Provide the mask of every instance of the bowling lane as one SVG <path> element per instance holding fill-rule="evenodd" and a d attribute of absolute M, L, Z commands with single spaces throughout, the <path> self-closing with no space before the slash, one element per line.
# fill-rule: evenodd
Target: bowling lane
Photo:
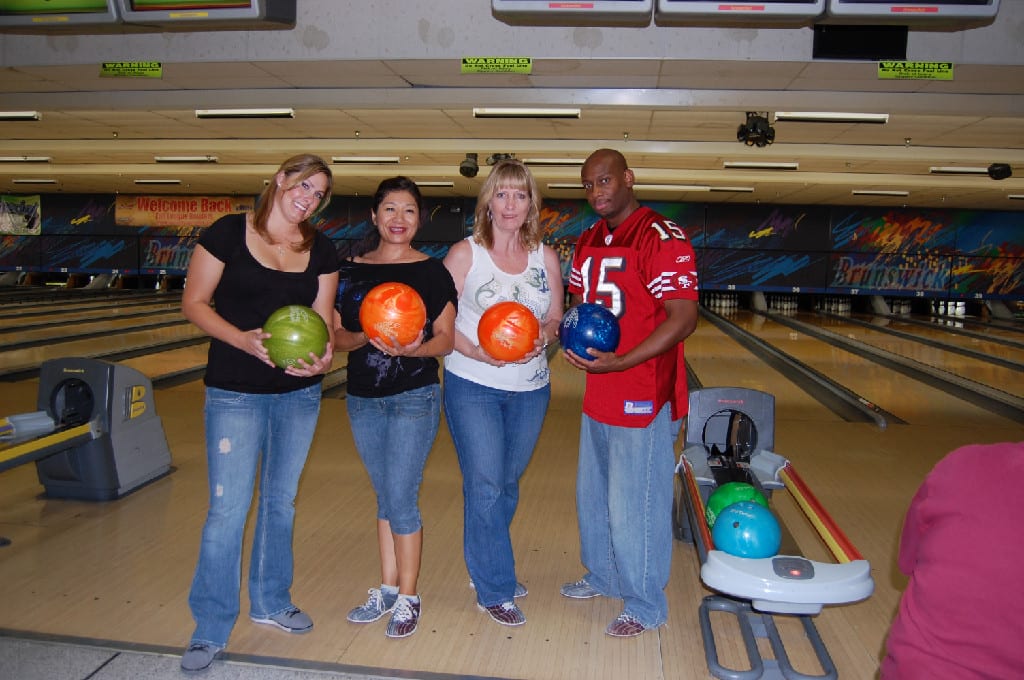
<path fill-rule="evenodd" d="M 206 365 L 209 343 L 207 342 L 122 360 L 117 363 L 129 366 L 139 371 L 152 380 L 161 377 L 189 371 Z"/>
<path fill-rule="evenodd" d="M 1020 397 L 1024 395 L 1024 381 L 1019 370 L 993 364 L 984 360 L 966 356 L 923 343 L 917 343 L 857 324 L 845 322 L 841 318 L 833 316 L 823 319 L 818 314 L 800 313 L 795 318 L 806 323 L 818 323 L 821 327 L 853 340 L 865 343 L 882 350 L 917 361 L 967 379 L 982 383 Z M 1024 362 L 1024 350 L 986 342 L 987 348 L 979 350 L 995 356 L 999 356 L 1019 362 Z M 949 343 L 951 337 L 945 331 L 937 329 L 933 330 L 905 324 L 904 331 L 918 336 Z"/>
<path fill-rule="evenodd" d="M 147 329 L 136 331 L 118 332 L 112 331 L 107 337 L 57 342 L 0 352 L 0 372 L 12 372 L 31 369 L 49 359 L 71 356 L 94 357 L 114 352 L 143 348 L 165 343 L 204 337 L 204 333 L 192 324 L 180 324 L 154 329 Z"/>
<path fill-rule="evenodd" d="M 758 314 L 745 310 L 739 310 L 728 315 L 729 320 L 873 403 L 912 424 L 930 424 L 969 421 L 975 424 L 989 422 L 1005 428 L 1007 420 L 937 389 L 897 373 L 863 357 L 808 336 Z M 821 326 L 821 317 L 813 314 L 799 315 L 801 321 Z"/>
<path fill-rule="evenodd" d="M 73 338 L 78 335 L 100 332 L 119 333 L 133 330 L 141 326 L 151 326 L 157 324 L 186 323 L 179 309 L 165 312 L 139 318 L 121 318 L 114 316 L 68 325 L 55 325 L 37 328 L 13 329 L 0 333 L 0 351 L 7 344 L 37 341 L 58 342 L 67 337 Z"/>
<path fill-rule="evenodd" d="M 704 387 L 733 386 L 760 390 L 776 396 L 776 418 L 784 421 L 841 422 L 841 418 L 777 371 L 702 317 L 695 332 L 686 341 L 686 359 Z"/>
<path fill-rule="evenodd" d="M 960 330 L 971 333 L 984 335 L 1001 342 L 996 342 L 997 345 L 1008 345 L 1024 347 L 1024 326 L 1020 329 L 1006 328 L 982 323 L 970 318 L 960 318 L 956 319 L 933 317 L 922 317 L 914 316 L 913 319 L 917 321 L 927 321 L 934 329 L 943 329 L 951 335 L 960 336 L 965 334 L 956 332 Z"/>
<path fill-rule="evenodd" d="M 180 310 L 180 301 L 166 301 L 157 303 L 137 304 L 129 306 L 118 306 L 70 305 L 60 310 L 51 310 L 28 314 L 0 311 L 0 334 L 29 326 L 56 325 L 103 319 L 114 317 L 139 317 L 147 315 Z"/>

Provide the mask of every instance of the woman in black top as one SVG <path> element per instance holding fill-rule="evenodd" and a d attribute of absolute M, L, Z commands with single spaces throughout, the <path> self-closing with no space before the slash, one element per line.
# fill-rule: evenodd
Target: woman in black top
<path fill-rule="evenodd" d="M 339 273 L 338 314 L 334 349 L 348 352 L 347 406 L 353 437 L 377 495 L 377 532 L 382 574 L 381 588 L 370 588 L 368 602 L 351 610 L 346 618 L 353 623 L 369 623 L 392 611 L 385 635 L 396 639 L 415 633 L 420 613 L 417 585 L 422 549 L 422 522 L 417 504 L 423 470 L 439 426 L 441 400 L 438 359 L 453 349 L 456 290 L 451 277 L 442 262 L 415 249 L 412 243 L 420 224 L 423 203 L 417 186 L 405 176 L 383 180 L 375 194 L 371 217 L 378 231 L 366 251 L 344 262 Z M 383 282 L 401 282 L 414 288 L 426 304 L 427 323 L 417 339 L 405 346 L 366 337 L 358 323 L 359 301 L 368 288 Z"/>
<path fill-rule="evenodd" d="M 204 670 L 225 645 L 239 611 L 240 569 L 243 534 L 259 469 L 258 515 L 249 573 L 250 618 L 254 621 L 299 634 L 312 628 L 312 620 L 290 601 L 294 499 L 319 415 L 322 377 L 332 364 L 334 338 L 330 338 L 319 357 L 312 353 L 306 361 L 282 370 L 272 363 L 263 342 L 271 336 L 260 328 L 272 312 L 285 305 L 311 306 L 326 320 L 331 319 L 337 284 L 338 259 L 331 241 L 308 222 L 330 199 L 332 176 L 329 167 L 317 156 L 301 155 L 286 159 L 260 196 L 255 213 L 225 215 L 203 232 L 191 258 L 182 304 L 183 315 L 211 336 L 206 375 L 205 423 L 210 501 L 189 601 L 196 628 L 180 665 L 186 671 Z"/>

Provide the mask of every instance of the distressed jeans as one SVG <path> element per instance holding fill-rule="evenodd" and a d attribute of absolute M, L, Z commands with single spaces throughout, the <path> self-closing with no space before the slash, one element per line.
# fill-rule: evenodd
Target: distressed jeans
<path fill-rule="evenodd" d="M 196 627 L 191 640 L 224 648 L 239 612 L 242 543 L 246 521 L 253 498 L 253 491 L 259 471 L 257 518 L 249 572 L 250 615 L 260 617 L 271 616 L 291 608 L 290 590 L 293 576 L 292 540 L 295 496 L 319 416 L 321 389 L 320 384 L 281 394 L 242 393 L 207 387 L 204 411 L 210 500 L 189 601 Z"/>

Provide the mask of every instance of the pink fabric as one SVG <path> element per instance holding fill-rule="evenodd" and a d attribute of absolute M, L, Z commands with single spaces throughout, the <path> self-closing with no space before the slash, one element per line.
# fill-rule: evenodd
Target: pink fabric
<path fill-rule="evenodd" d="M 950 453 L 932 469 L 912 501 L 904 523 L 897 566 L 910 578 L 886 641 L 887 653 L 881 665 L 881 680 L 1007 680 L 1024 677 L 1024 442 L 965 446 Z"/>

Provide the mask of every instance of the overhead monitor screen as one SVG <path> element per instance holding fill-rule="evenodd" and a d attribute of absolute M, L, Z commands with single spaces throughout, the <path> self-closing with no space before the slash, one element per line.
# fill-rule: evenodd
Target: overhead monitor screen
<path fill-rule="evenodd" d="M 650 24 L 653 10 L 653 0 L 598 0 L 576 1 L 542 0 L 492 0 L 492 13 L 501 20 L 511 24 L 586 26 L 594 25 L 611 26 L 646 26 Z"/>
<path fill-rule="evenodd" d="M 24 33 L 93 32 L 108 32 L 119 28 L 119 18 L 115 6 L 116 0 L 0 0 L 0 31 Z"/>
<path fill-rule="evenodd" d="M 153 26 L 162 30 L 247 30 L 292 28 L 296 19 L 296 0 L 214 0 L 205 2 L 193 0 L 118 0 L 125 23 Z"/>
<path fill-rule="evenodd" d="M 749 2 L 729 0 L 657 0 L 654 20 L 660 25 L 714 24 L 729 23 L 808 23 L 821 16 L 825 11 L 825 0 L 756 0 Z"/>
<path fill-rule="evenodd" d="M 966 25 L 990 23 L 998 13 L 999 0 L 901 0 L 889 2 L 881 2 L 877 0 L 827 0 L 826 16 L 828 20 L 865 23 L 897 23 L 912 26 L 933 22 L 950 23 L 962 23 Z"/>

